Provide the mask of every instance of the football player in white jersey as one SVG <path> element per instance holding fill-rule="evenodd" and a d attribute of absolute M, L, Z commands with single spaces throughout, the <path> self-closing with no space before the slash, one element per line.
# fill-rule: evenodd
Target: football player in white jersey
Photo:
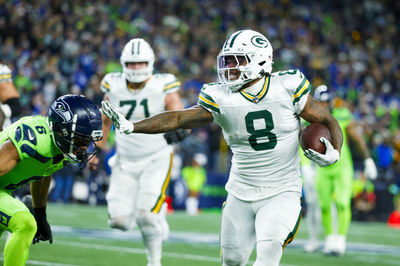
<path fill-rule="evenodd" d="M 7 66 L 0 63 L 0 130 L 5 127 L 11 124 L 11 118 L 18 117 L 21 113 L 21 108 L 19 98 L 19 93 L 16 89 L 12 81 L 12 74 L 11 69 Z"/>
<path fill-rule="evenodd" d="M 173 147 L 169 143 L 181 138 L 185 133 L 181 130 L 164 135 L 158 134 L 152 135 L 144 134 L 126 135 L 116 131 L 116 162 L 112 168 L 109 191 L 106 196 L 109 215 L 109 226 L 123 230 L 132 229 L 136 224 L 140 228 L 147 253 L 148 266 L 161 266 L 162 242 L 167 236 L 169 231 L 163 206 L 166 196 L 166 190 L 169 183 L 173 156 Z M 117 107 L 127 120 L 134 122 L 168 110 L 179 110 L 183 108 L 178 91 L 180 87 L 180 81 L 172 74 L 153 74 L 153 66 L 155 58 L 153 50 L 147 42 L 140 38 L 134 38 L 124 46 L 120 59 L 123 69 L 123 73 L 108 73 L 101 82 L 101 89 L 105 94 L 104 98 Z M 98 146 L 103 147 L 108 137 L 112 123 L 110 119 L 103 115 L 103 122 L 104 140 Z"/>
<path fill-rule="evenodd" d="M 300 117 L 311 123 L 322 123 L 328 127 L 332 135 L 332 143 L 325 139 L 321 139 L 327 149 L 324 155 L 311 150 L 305 150 L 306 156 L 321 166 L 326 166 L 338 161 L 343 137 L 337 121 L 330 113 L 309 95 L 311 85 L 302 72 L 297 69 L 272 73 L 272 47 L 267 38 L 258 32 L 246 29 L 231 34 L 225 42 L 219 55 L 217 67 L 219 82 L 205 85 L 200 92 L 198 105 L 182 111 L 167 112 L 133 123 L 128 121 L 107 101 L 102 102 L 103 111 L 123 133 L 155 133 L 166 132 L 182 128 L 191 128 L 203 126 L 214 121 L 222 127 L 224 137 L 233 152 L 232 165 L 226 188 L 228 195 L 222 214 L 221 235 L 222 265 L 246 265 L 252 251 L 256 246 L 257 256 L 254 265 L 259 266 L 263 265 L 268 266 L 278 265 L 282 255 L 283 248 L 294 239 L 299 225 L 301 214 L 301 185 L 298 148 L 300 128 Z"/>

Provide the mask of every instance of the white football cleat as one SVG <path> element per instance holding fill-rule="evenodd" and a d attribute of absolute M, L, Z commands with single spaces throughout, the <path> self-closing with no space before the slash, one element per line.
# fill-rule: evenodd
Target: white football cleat
<path fill-rule="evenodd" d="M 333 234 L 331 234 L 326 236 L 325 243 L 323 250 L 324 255 L 335 255 L 336 251 L 337 252 L 335 247 L 336 245 L 336 236 Z"/>
<path fill-rule="evenodd" d="M 339 256 L 343 256 L 345 254 L 346 246 L 346 236 L 342 235 L 337 235 L 336 238 L 336 247 L 337 255 Z"/>
<path fill-rule="evenodd" d="M 315 251 L 319 249 L 319 244 L 318 240 L 309 240 L 305 246 L 304 245 L 304 250 L 309 253 L 315 252 Z"/>

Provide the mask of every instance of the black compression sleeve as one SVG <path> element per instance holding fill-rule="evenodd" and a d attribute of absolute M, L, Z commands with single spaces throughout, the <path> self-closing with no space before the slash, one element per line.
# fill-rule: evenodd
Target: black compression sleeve
<path fill-rule="evenodd" d="M 10 105 L 9 106 L 11 110 L 11 118 L 18 117 L 21 113 L 22 111 L 20 103 L 19 98 L 11 98 L 4 102 L 4 104 Z"/>

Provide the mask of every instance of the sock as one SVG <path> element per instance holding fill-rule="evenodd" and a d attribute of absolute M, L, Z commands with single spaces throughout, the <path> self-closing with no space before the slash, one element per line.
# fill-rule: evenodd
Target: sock
<path fill-rule="evenodd" d="M 188 197 L 186 200 L 186 210 L 189 215 L 197 215 L 198 213 L 198 199 L 195 197 Z"/>

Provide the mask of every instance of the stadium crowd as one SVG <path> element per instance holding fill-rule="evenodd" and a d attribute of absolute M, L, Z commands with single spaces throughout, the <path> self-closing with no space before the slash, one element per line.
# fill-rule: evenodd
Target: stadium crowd
<path fill-rule="evenodd" d="M 0 61 L 12 68 L 14 84 L 21 94 L 21 104 L 25 115 L 48 113 L 46 108 L 57 96 L 69 93 L 84 94 L 99 105 L 103 96 L 100 90 L 100 81 L 106 73 L 120 70 L 119 56 L 124 44 L 133 37 L 139 36 L 151 43 L 157 56 L 155 67 L 158 72 L 174 73 L 182 82 L 181 93 L 186 107 L 197 103 L 197 96 L 202 85 L 216 80 L 216 56 L 227 35 L 241 28 L 251 28 L 263 33 L 269 38 L 274 49 L 274 71 L 291 68 L 298 68 L 309 77 L 314 87 L 325 83 L 349 106 L 358 122 L 379 169 L 379 177 L 373 184 L 369 181 L 355 182 L 354 198 L 371 205 L 367 212 L 360 210 L 360 219 L 386 219 L 388 214 L 393 208 L 392 197 L 400 192 L 400 132 L 399 128 L 400 88 L 400 27 L 400 2 L 375 0 L 353 1 L 336 0 L 319 2 L 292 0 L 250 0 L 246 1 L 178 0 L 131 1 L 125 0 L 53 1 L 1 0 L 0 5 Z M 228 166 L 218 167 L 217 161 L 229 155 L 218 130 L 212 126 L 194 132 L 194 140 L 189 138 L 183 145 L 195 146 L 197 150 L 208 154 L 209 171 L 227 171 Z M 362 162 L 355 152 L 356 169 L 362 167 Z M 367 205 L 355 203 L 354 207 Z"/>

